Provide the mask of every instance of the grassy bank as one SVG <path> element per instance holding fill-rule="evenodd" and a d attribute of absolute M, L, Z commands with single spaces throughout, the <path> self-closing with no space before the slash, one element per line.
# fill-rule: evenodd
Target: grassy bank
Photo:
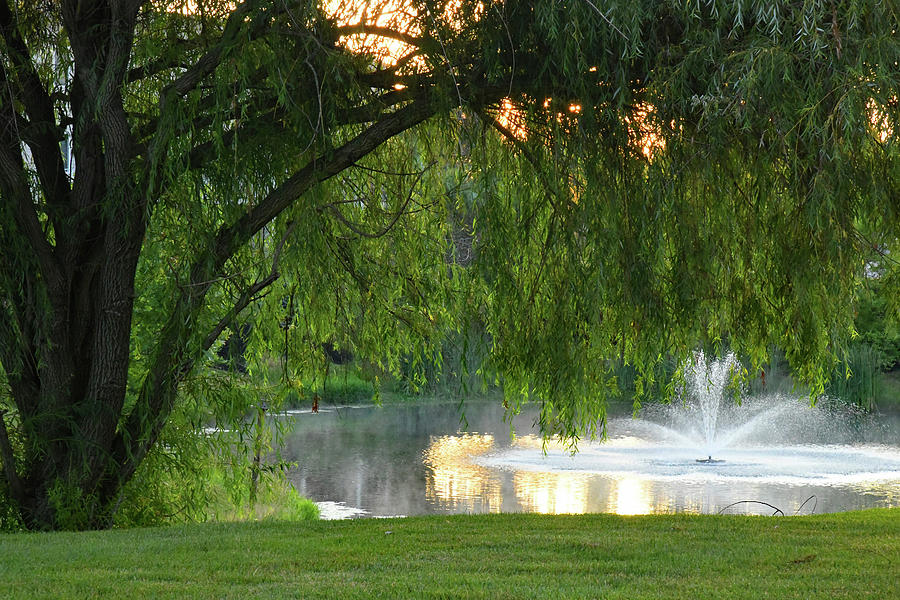
<path fill-rule="evenodd" d="M 465 516 L 331 522 L 220 524 L 102 532 L 0 535 L 0 598 L 154 597 L 159 598 L 369 598 L 373 597 L 594 598 L 900 598 L 897 566 L 900 561 L 900 509 L 801 517 L 686 516 L 624 517 L 608 515 L 568 516 L 512 515 Z"/>

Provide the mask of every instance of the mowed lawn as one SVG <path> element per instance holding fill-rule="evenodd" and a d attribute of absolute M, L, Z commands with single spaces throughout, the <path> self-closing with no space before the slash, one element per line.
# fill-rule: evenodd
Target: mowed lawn
<path fill-rule="evenodd" d="M 99 532 L 0 535 L 0 598 L 517 598 L 804 598 L 900 599 L 900 508 L 796 517 L 701 516 L 684 515 L 627 517 L 610 515 L 558 516 L 528 515 L 449 516 L 328 522 L 211 524 Z"/>

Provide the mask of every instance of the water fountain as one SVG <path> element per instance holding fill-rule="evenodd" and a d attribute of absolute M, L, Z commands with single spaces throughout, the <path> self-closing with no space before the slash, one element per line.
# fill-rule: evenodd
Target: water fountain
<path fill-rule="evenodd" d="M 299 464 L 289 475 L 299 492 L 319 502 L 326 517 L 410 515 L 461 512 L 530 512 L 553 513 L 614 512 L 626 515 L 671 512 L 715 513 L 720 511 L 771 514 L 775 505 L 784 513 L 830 512 L 900 505 L 900 412 L 867 417 L 829 408 L 826 401 L 811 407 L 808 397 L 782 394 L 744 395 L 739 404 L 727 389 L 730 373 L 738 366 L 733 357 L 715 361 L 699 354 L 685 370 L 686 386 L 671 405 L 645 404 L 638 419 L 631 418 L 630 407 L 612 406 L 608 421 L 609 439 L 602 443 L 582 443 L 574 456 L 564 446 L 543 451 L 541 438 L 530 428 L 539 413 L 529 406 L 512 421 L 518 436 L 511 440 L 501 404 L 494 399 L 466 403 L 466 428 L 461 428 L 457 402 L 320 410 L 320 414 L 299 414 L 284 457 Z"/>
<path fill-rule="evenodd" d="M 741 398 L 738 403 L 728 387 L 739 364 L 732 355 L 711 361 L 699 352 L 685 369 L 685 386 L 672 404 L 644 407 L 639 418 L 616 418 L 608 420 L 609 441 L 582 446 L 574 456 L 561 447 L 541 452 L 532 441 L 477 459 L 478 465 L 518 471 L 577 474 L 620 482 L 626 480 L 639 481 L 643 489 L 681 500 L 663 501 L 650 512 L 676 510 L 711 512 L 738 500 L 756 497 L 773 498 L 796 507 L 813 493 L 832 499 L 857 494 L 881 494 L 890 506 L 900 495 L 900 452 L 896 429 L 850 411 L 811 405 L 808 398 L 778 394 Z M 819 509 L 829 510 L 828 501 L 819 503 Z M 853 508 L 844 504 L 838 511 Z"/>
<path fill-rule="evenodd" d="M 698 352 L 685 370 L 685 385 L 678 403 L 684 407 L 693 405 L 699 411 L 702 437 L 706 450 L 710 452 L 705 459 L 696 459 L 696 463 L 711 465 L 724 463 L 724 459 L 714 459 L 711 452 L 717 438 L 717 423 L 724 392 L 739 366 L 733 354 L 729 354 L 721 361 L 709 362 L 703 352 Z"/>

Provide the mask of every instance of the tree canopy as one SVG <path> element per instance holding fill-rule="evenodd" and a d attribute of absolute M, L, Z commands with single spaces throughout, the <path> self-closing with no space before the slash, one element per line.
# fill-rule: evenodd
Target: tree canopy
<path fill-rule="evenodd" d="M 897 289 L 900 41 L 897 3 L 839 0 L 716 2 L 712 0 L 354 1 L 264 0 L 3 0 L 0 9 L 0 453 L 4 471 L 0 492 L 9 513 L 28 528 L 110 526 L 141 463 L 160 449 L 172 412 L 205 398 L 220 419 L 239 418 L 247 405 L 227 400 L 204 375 L 224 337 L 252 317 L 252 344 L 289 357 L 286 380 L 315 366 L 322 342 L 348 348 L 395 371 L 406 357 L 434 358 L 442 336 L 478 323 L 489 355 L 482 371 L 502 383 L 511 411 L 528 399 L 540 403 L 543 431 L 572 439 L 602 431 L 606 397 L 615 386 L 612 358 L 635 364 L 648 383 L 661 356 L 685 356 L 698 344 L 727 344 L 758 361 L 776 344 L 807 381 L 818 387 L 852 328 L 852 299 L 874 260 L 888 289 Z"/>

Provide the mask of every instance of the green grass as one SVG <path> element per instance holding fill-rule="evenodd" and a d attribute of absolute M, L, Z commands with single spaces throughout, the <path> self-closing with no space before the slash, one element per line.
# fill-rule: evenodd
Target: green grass
<path fill-rule="evenodd" d="M 253 520 L 288 521 L 319 520 L 319 508 L 314 502 L 301 496 L 289 482 L 279 477 L 269 477 L 264 474 L 259 479 L 256 502 L 251 505 L 249 485 L 240 485 L 230 490 L 225 481 L 224 473 L 218 468 L 211 468 L 208 483 L 210 493 L 210 501 L 206 511 L 209 520 L 229 522 Z"/>
<path fill-rule="evenodd" d="M 0 535 L 0 598 L 405 598 L 796 598 L 900 598 L 900 508 L 804 517 L 693 516 L 689 515 L 630 517 L 607 515 L 565 516 L 517 515 L 465 516 L 331 522 L 213 524 L 87 533 L 14 534 Z"/>
<path fill-rule="evenodd" d="M 358 367 L 353 364 L 348 365 L 332 365 L 323 385 L 322 379 L 303 381 L 302 392 L 295 391 L 289 392 L 285 399 L 285 408 L 309 408 L 312 404 L 313 396 L 318 394 L 320 406 L 325 406 L 372 403 L 376 399 L 385 404 L 414 402 L 420 400 L 420 395 L 405 391 L 399 383 L 391 379 L 383 382 L 376 387 L 373 382 L 363 378 Z"/>
<path fill-rule="evenodd" d="M 417 392 L 409 389 L 403 382 L 389 378 L 378 385 L 377 392 L 374 383 L 361 378 L 352 365 L 346 369 L 342 366 L 335 366 L 333 372 L 329 373 L 324 386 L 319 382 L 304 382 L 302 395 L 295 391 L 289 392 L 285 399 L 285 408 L 310 408 L 314 394 L 318 395 L 320 407 L 367 404 L 378 402 L 384 405 L 437 402 L 444 402 L 462 390 L 432 389 L 427 388 Z M 468 391 L 466 398 L 491 397 L 502 399 L 501 392 L 494 390 L 482 391 Z"/>

